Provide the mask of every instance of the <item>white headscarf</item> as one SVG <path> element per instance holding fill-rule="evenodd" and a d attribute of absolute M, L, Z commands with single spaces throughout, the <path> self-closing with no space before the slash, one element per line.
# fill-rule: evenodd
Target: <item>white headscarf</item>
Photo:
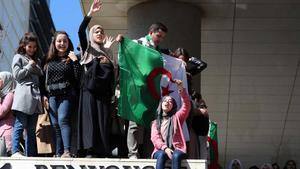
<path fill-rule="evenodd" d="M 263 168 L 269 169 L 273 169 L 272 165 L 269 163 L 265 163 L 259 168 L 261 169 L 265 169 Z"/>
<path fill-rule="evenodd" d="M 81 54 L 82 54 L 80 63 L 81 65 L 86 64 L 90 62 L 95 58 L 101 55 L 102 55 L 106 56 L 111 62 L 112 57 L 112 53 L 110 49 L 108 48 L 104 48 L 104 44 L 102 43 L 100 44 L 96 43 L 93 37 L 93 33 L 98 29 L 104 30 L 102 29 L 104 28 L 100 25 L 95 25 L 90 29 L 89 33 L 89 37 L 90 43 L 89 43 L 87 48 L 86 51 L 82 51 Z"/>
<path fill-rule="evenodd" d="M 241 161 L 238 159 L 235 159 L 231 160 L 228 166 L 228 169 L 232 169 L 232 166 L 234 162 L 236 162 L 240 165 L 240 169 L 244 169 L 243 168 Z"/>
<path fill-rule="evenodd" d="M 0 72 L 0 78 L 3 82 L 3 85 L 1 89 L 0 90 L 0 98 L 2 98 L 8 94 L 9 92 L 13 92 L 15 88 L 15 81 L 12 74 L 9 72 L 3 71 L 5 72 Z"/>

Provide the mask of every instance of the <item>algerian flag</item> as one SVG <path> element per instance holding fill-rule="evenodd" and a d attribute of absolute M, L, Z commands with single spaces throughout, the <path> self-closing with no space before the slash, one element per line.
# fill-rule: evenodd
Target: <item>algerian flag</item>
<path fill-rule="evenodd" d="M 125 119 L 133 121 L 148 128 L 150 123 L 150 122 L 155 119 L 157 107 L 162 94 L 170 94 L 178 103 L 179 109 L 181 105 L 181 100 L 176 86 L 173 82 L 173 79 L 178 79 L 182 80 L 185 87 L 187 86 L 185 71 L 183 62 L 173 57 L 165 55 L 162 56 L 159 52 L 151 48 L 145 47 L 126 38 L 124 38 L 121 43 L 119 49 L 120 82 L 120 95 L 118 109 L 118 114 Z M 161 75 L 165 75 L 162 79 Z"/>
<path fill-rule="evenodd" d="M 188 93 L 187 84 L 186 71 L 184 63 L 182 60 L 163 54 L 162 55 L 164 63 L 164 69 L 168 70 L 172 75 L 172 79 L 178 79 L 182 81 L 183 85 L 185 88 L 187 93 Z M 177 108 L 178 110 L 180 109 L 182 104 L 181 101 L 181 97 L 178 92 L 177 86 L 176 84 L 171 82 L 169 78 L 166 76 L 162 76 L 160 84 L 161 88 L 161 94 L 162 96 L 169 95 L 175 99 L 177 104 Z"/>
<path fill-rule="evenodd" d="M 217 123 L 213 122 L 214 121 L 209 121 L 209 131 L 208 135 L 209 149 L 210 159 L 210 163 L 208 167 L 210 169 L 217 169 L 219 168 L 218 159 L 218 147 L 217 130 Z"/>

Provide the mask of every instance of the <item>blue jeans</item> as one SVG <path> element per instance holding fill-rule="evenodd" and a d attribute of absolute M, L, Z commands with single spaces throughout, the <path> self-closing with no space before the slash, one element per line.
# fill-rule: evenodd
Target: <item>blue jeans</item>
<path fill-rule="evenodd" d="M 35 156 L 37 155 L 36 138 L 36 132 L 35 134 L 36 129 L 36 125 L 38 117 L 38 114 L 28 115 L 22 112 L 18 111 L 14 111 L 14 116 L 15 114 L 16 118 L 13 130 L 12 139 L 12 154 L 13 154 L 20 151 L 20 140 L 22 136 L 23 138 L 23 132 L 25 128 L 27 133 L 27 135 L 25 137 L 25 155 L 28 156 Z"/>
<path fill-rule="evenodd" d="M 60 156 L 61 155 L 62 155 L 64 151 L 70 151 L 70 140 L 71 136 L 70 117 L 70 110 L 71 102 L 69 97 L 51 96 L 49 99 L 50 111 L 49 111 L 51 123 L 54 130 L 54 141 L 56 149 L 56 155 Z"/>
<path fill-rule="evenodd" d="M 156 159 L 157 159 L 156 165 L 156 169 L 165 169 L 165 163 L 168 158 L 167 154 L 162 150 L 158 150 L 158 151 L 154 153 L 153 157 Z M 173 154 L 172 155 L 172 169 L 180 169 L 181 167 L 181 160 L 186 157 L 186 154 L 183 152 L 179 150 L 174 150 Z"/>

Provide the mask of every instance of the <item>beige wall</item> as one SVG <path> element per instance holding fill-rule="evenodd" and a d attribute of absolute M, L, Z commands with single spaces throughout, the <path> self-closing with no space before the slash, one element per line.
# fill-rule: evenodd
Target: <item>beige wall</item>
<path fill-rule="evenodd" d="M 219 133 L 220 159 L 228 161 L 234 158 L 239 158 L 247 166 L 254 164 L 260 165 L 264 162 L 272 162 L 277 161 L 281 164 L 288 159 L 299 159 L 299 151 L 300 145 L 295 142 L 300 138 L 295 129 L 300 127 L 296 120 L 300 110 L 296 110 L 300 103 L 299 94 L 294 90 L 299 90 L 299 83 L 293 83 L 299 76 L 295 77 L 298 65 L 300 51 L 299 44 L 299 20 L 300 12 L 295 12 L 300 6 L 295 0 L 293 4 L 286 1 L 237 1 L 236 5 L 230 2 L 210 3 L 199 3 L 206 14 L 202 24 L 202 58 L 208 62 L 209 67 L 202 75 L 202 94 L 206 99 L 211 111 L 211 118 L 219 123 Z M 296 117 L 291 119 L 290 115 Z"/>
<path fill-rule="evenodd" d="M 199 45 L 202 59 L 208 63 L 208 67 L 202 74 L 202 82 L 201 86 L 202 94 L 208 104 L 212 120 L 218 122 L 220 163 L 223 167 L 227 169 L 227 162 L 234 158 L 240 158 L 246 169 L 251 165 L 261 165 L 265 162 L 278 162 L 283 169 L 283 163 L 288 159 L 298 160 L 300 166 L 300 72 L 299 64 L 300 56 L 300 0 L 186 0 L 184 1 L 199 6 L 203 14 L 201 20 L 201 41 Z M 127 33 L 127 11 L 131 6 L 144 1 L 132 0 L 105 0 L 103 10 L 93 21 L 101 24 L 105 27 L 108 34 Z M 82 0 L 83 8 L 87 10 L 89 1 Z"/>

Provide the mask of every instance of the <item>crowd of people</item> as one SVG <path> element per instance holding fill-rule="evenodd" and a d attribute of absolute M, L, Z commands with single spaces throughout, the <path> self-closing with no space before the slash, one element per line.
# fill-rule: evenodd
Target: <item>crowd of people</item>
<path fill-rule="evenodd" d="M 0 155 L 16 157 L 25 156 L 31 157 L 44 155 L 65 158 L 76 157 L 127 157 L 131 159 L 144 158 L 157 158 L 156 168 L 164 168 L 165 160 L 172 159 L 172 168 L 180 168 L 182 158 L 205 159 L 209 160 L 209 153 L 207 143 L 207 138 L 209 127 L 209 118 L 207 106 L 200 93 L 193 90 L 192 77 L 199 74 L 206 68 L 207 64 L 199 59 L 189 56 L 187 49 L 179 48 L 174 51 L 167 49 L 161 49 L 159 45 L 166 36 L 168 29 L 163 23 L 156 23 L 151 25 L 147 35 L 134 41 L 139 44 L 157 51 L 180 59 L 186 66 L 187 86 L 184 86 L 181 79 L 176 79 L 174 82 L 177 86 L 182 102 L 181 107 L 177 106 L 176 101 L 170 96 L 162 97 L 156 113 L 157 117 L 148 128 L 140 125 L 133 121 L 128 121 L 117 116 L 118 86 L 118 65 L 114 62 L 111 47 L 117 42 L 122 42 L 123 36 L 119 35 L 115 38 L 106 36 L 102 25 L 95 25 L 90 28 L 88 36 L 86 34 L 86 29 L 94 14 L 100 11 L 102 4 L 100 0 L 94 0 L 87 15 L 83 19 L 78 31 L 80 42 L 80 55 L 75 55 L 73 45 L 67 33 L 63 31 L 55 32 L 43 65 L 38 54 L 38 44 L 37 37 L 32 33 L 26 33 L 20 41 L 15 55 L 12 62 L 12 72 L 0 72 L 0 135 L 5 141 L 5 152 Z M 37 137 L 43 137 L 37 134 L 36 128 L 41 126 L 37 120 L 45 114 L 49 116 L 51 134 L 49 151 L 38 151 L 42 148 L 37 143 Z M 113 122 L 117 119 L 118 126 Z M 114 152 L 117 147 L 118 153 Z"/>

